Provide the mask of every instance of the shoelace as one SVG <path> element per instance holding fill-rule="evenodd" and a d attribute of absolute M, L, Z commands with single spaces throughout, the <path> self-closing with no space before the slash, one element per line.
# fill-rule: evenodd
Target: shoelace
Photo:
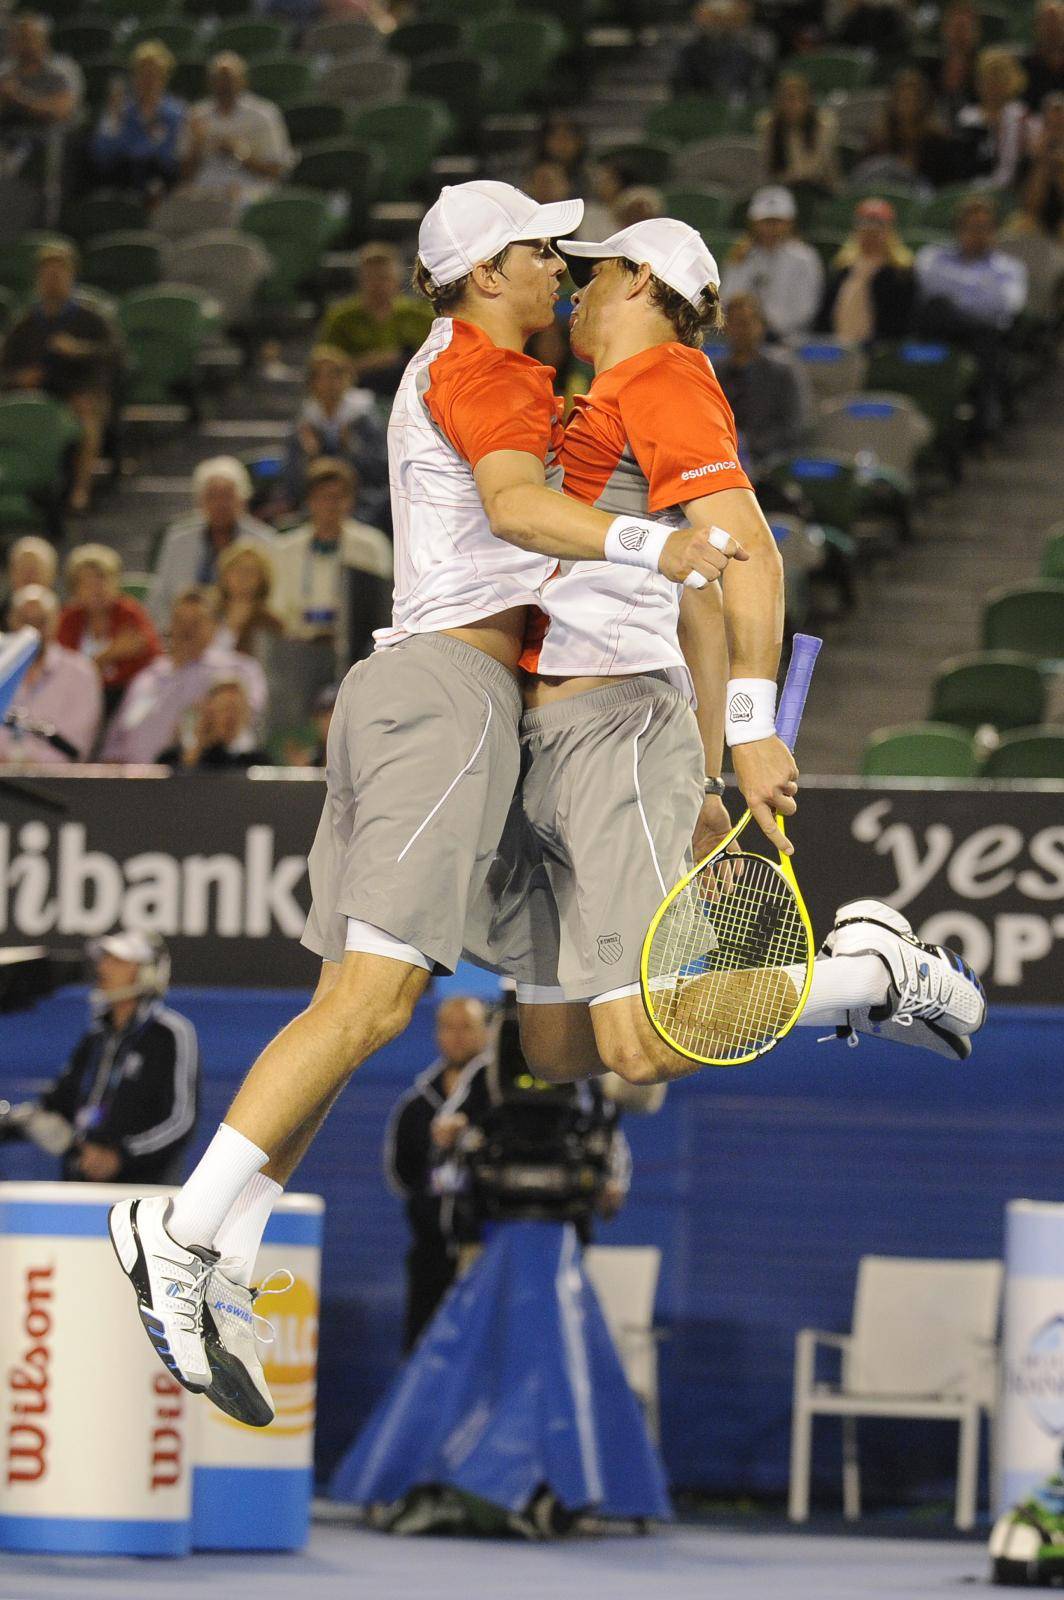
<path fill-rule="evenodd" d="M 168 1282 L 178 1284 L 186 1288 L 188 1292 L 174 1295 L 167 1294 L 168 1310 L 174 1317 L 179 1329 L 195 1334 L 200 1333 L 203 1302 L 211 1267 L 216 1263 L 195 1258 L 196 1264 L 177 1262 L 170 1258 L 160 1257 L 171 1270 L 162 1274 Z"/>
<path fill-rule="evenodd" d="M 898 1002 L 889 1020 L 901 1027 L 910 1027 L 914 1020 L 934 1020 L 941 1016 L 945 1008 L 941 1001 L 941 982 L 936 994 L 932 969 L 926 961 L 918 964 L 912 976 L 898 992 Z M 925 988 L 921 995 L 922 981 Z"/>
<path fill-rule="evenodd" d="M 261 1284 L 251 1291 L 252 1307 L 259 1298 L 265 1295 L 286 1293 L 295 1283 L 294 1275 L 288 1268 L 277 1268 L 266 1277 Z M 268 1319 L 252 1309 L 252 1313 L 254 1337 L 263 1344 L 271 1344 L 275 1342 L 276 1334 L 273 1326 Z M 277 1287 L 270 1287 L 273 1279 L 280 1276 L 286 1277 L 287 1282 Z M 260 1332 L 259 1327 L 260 1323 L 265 1332 Z"/>

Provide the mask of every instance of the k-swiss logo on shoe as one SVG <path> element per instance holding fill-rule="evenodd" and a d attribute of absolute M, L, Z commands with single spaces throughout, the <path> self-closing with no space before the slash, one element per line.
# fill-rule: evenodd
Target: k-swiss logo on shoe
<path fill-rule="evenodd" d="M 736 693 L 730 700 L 728 708 L 728 716 L 731 721 L 738 722 L 751 722 L 754 709 L 752 698 L 744 693 Z"/>
<path fill-rule="evenodd" d="M 177 1281 L 171 1281 L 166 1290 L 167 1296 L 174 1297 L 182 1295 L 182 1287 Z"/>
<path fill-rule="evenodd" d="M 619 961 L 623 953 L 623 945 L 619 932 L 598 936 L 597 947 L 600 960 L 607 964 L 612 965 Z"/>
<path fill-rule="evenodd" d="M 646 530 L 637 525 L 631 525 L 620 530 L 618 536 L 621 546 L 628 551 L 637 552 L 642 549 L 648 536 Z"/>

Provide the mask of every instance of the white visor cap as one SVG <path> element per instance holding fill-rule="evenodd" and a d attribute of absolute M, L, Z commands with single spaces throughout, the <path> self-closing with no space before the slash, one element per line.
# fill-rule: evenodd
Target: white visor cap
<path fill-rule="evenodd" d="M 584 206 L 580 198 L 541 206 L 517 188 L 498 181 L 480 180 L 445 187 L 420 224 L 417 255 L 437 286 L 441 288 L 467 275 L 477 263 L 487 261 L 510 244 L 540 239 L 554 239 L 575 231 L 582 219 Z"/>
<path fill-rule="evenodd" d="M 89 942 L 86 947 L 89 958 L 94 961 L 106 954 L 121 960 L 142 965 L 155 961 L 157 952 L 152 940 L 145 934 L 136 930 L 124 930 L 113 934 L 97 938 Z"/>
<path fill-rule="evenodd" d="M 601 243 L 564 241 L 558 246 L 566 257 L 588 258 L 589 267 L 570 270 L 575 282 L 585 284 L 590 278 L 590 263 L 611 258 L 624 258 L 650 267 L 654 275 L 699 308 L 701 294 L 708 287 L 719 288 L 720 273 L 715 259 L 698 232 L 683 222 L 670 218 L 655 218 L 634 224 L 616 233 Z"/>

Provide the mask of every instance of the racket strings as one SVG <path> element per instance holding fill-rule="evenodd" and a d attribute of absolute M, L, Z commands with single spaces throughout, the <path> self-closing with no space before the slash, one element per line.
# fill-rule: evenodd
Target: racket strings
<path fill-rule="evenodd" d="M 767 1047 L 786 1027 L 799 1008 L 802 985 L 787 968 L 805 969 L 813 953 L 796 897 L 786 879 L 772 863 L 759 856 L 736 856 L 708 862 L 666 909 L 651 941 L 647 964 L 649 999 L 657 1020 L 678 1049 L 724 1064 Z"/>

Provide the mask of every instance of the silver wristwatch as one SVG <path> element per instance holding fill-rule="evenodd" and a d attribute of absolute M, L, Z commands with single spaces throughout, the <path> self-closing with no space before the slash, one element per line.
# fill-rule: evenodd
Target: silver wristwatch
<path fill-rule="evenodd" d="M 725 781 L 721 778 L 707 776 L 704 780 L 704 794 L 707 796 L 714 795 L 712 796 L 722 797 L 726 791 Z"/>

